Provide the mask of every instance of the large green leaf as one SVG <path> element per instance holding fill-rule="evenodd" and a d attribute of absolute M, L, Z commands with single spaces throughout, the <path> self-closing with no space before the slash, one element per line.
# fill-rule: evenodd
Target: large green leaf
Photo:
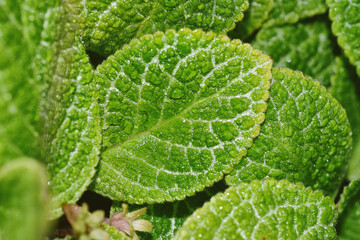
<path fill-rule="evenodd" d="M 253 43 L 254 47 L 259 49 L 270 55 L 274 60 L 274 65 L 278 67 L 287 67 L 292 69 L 301 71 L 319 81 L 325 86 L 329 86 L 331 77 L 334 72 L 334 67 L 335 57 L 332 46 L 331 37 L 331 32 L 326 22 L 322 21 L 314 21 L 316 22 L 304 23 L 300 23 L 293 25 L 276 26 L 276 27 L 262 29 L 256 36 L 256 38 Z"/>
<path fill-rule="evenodd" d="M 260 28 L 261 27 L 263 22 L 268 18 L 270 12 L 273 8 L 274 4 L 274 0 L 250 0 L 249 3 L 249 9 L 245 12 L 245 16 L 243 20 L 237 23 L 235 28 L 233 31 L 229 32 L 229 36 L 232 38 L 236 38 L 244 40 L 256 30 Z"/>
<path fill-rule="evenodd" d="M 243 19 L 243 11 L 248 8 L 248 0 L 220 1 L 213 1 L 207 0 L 199 2 L 198 0 L 182 0 L 178 1 L 160 0 L 152 0 L 148 1 L 138 0 L 85 0 L 83 12 L 80 17 L 80 27 L 83 29 L 81 33 L 88 47 L 93 50 L 97 51 L 101 54 L 110 54 L 121 48 L 124 44 L 129 43 L 132 38 L 138 38 L 148 33 L 153 33 L 170 29 L 179 29 L 185 27 L 193 29 L 202 29 L 206 31 L 212 30 L 217 33 L 223 33 L 235 27 L 235 22 Z"/>
<path fill-rule="evenodd" d="M 254 138 L 259 135 L 260 125 L 264 120 L 269 92 L 272 61 L 268 56 L 239 41 L 230 41 L 228 37 L 198 30 L 183 29 L 177 32 L 172 30 L 163 33 L 159 32 L 154 35 L 147 35 L 130 43 L 98 67 L 96 78 L 100 93 L 99 98 L 103 141 L 103 151 L 94 183 L 92 187 L 97 192 L 113 199 L 138 204 L 160 202 L 167 200 L 180 200 L 201 190 L 219 180 L 237 164 L 246 153 L 246 149 L 250 147 Z"/>
<path fill-rule="evenodd" d="M 337 227 L 337 230 L 339 234 L 339 239 L 350 240 L 355 240 L 359 238 L 360 234 L 359 223 L 360 225 L 360 179 L 356 179 L 349 184 L 349 186 L 345 187 L 343 192 L 338 203 L 339 219 Z"/>
<path fill-rule="evenodd" d="M 320 83 L 298 72 L 287 69 L 273 68 L 273 77 L 265 123 L 261 127 L 260 135 L 249 150 L 247 155 L 226 178 L 227 182 L 231 185 L 235 185 L 241 182 L 250 182 L 255 179 L 262 179 L 268 176 L 278 179 L 285 178 L 293 182 L 301 182 L 306 186 L 310 186 L 316 189 L 320 189 L 327 195 L 335 196 L 344 175 L 351 148 L 351 129 L 344 109 L 326 90 Z"/>
<path fill-rule="evenodd" d="M 264 23 L 264 27 L 268 27 L 277 25 L 281 25 L 291 23 L 295 23 L 302 19 L 326 12 L 327 8 L 325 0 L 304 0 L 300 1 L 290 0 L 274 0 L 274 7 L 269 16 L 268 20 Z"/>
<path fill-rule="evenodd" d="M 336 60 L 335 70 L 334 74 L 331 78 L 331 86 L 328 91 L 340 102 L 345 109 L 350 122 L 353 135 L 353 149 L 350 160 L 347 175 L 348 179 L 353 180 L 360 177 L 360 143 L 359 139 L 360 133 L 360 97 L 357 92 L 360 83 L 360 79 L 357 76 L 355 70 L 348 62 L 344 57 L 338 57 Z"/>
<path fill-rule="evenodd" d="M 44 238 L 46 223 L 46 217 L 48 209 L 47 178 L 45 168 L 34 160 L 22 158 L 24 159 L 17 159 L 3 165 L 0 169 L 0 239 L 7 240 L 36 240 Z"/>
<path fill-rule="evenodd" d="M 258 181 L 254 181 L 249 184 L 243 183 L 237 186 L 230 187 L 225 193 L 220 193 L 216 195 L 207 203 L 201 208 L 194 212 L 192 216 L 186 220 L 183 226 L 178 231 L 174 239 L 234 239 L 238 240 L 245 239 L 265 239 L 269 240 L 276 239 L 320 239 L 318 240 L 333 239 L 337 236 L 334 228 L 336 217 L 335 205 L 329 197 L 324 197 L 320 191 L 313 191 L 309 188 L 305 188 L 302 184 L 292 184 L 286 180 L 278 182 L 272 179 L 268 179 L 262 182 Z"/>
<path fill-rule="evenodd" d="M 44 87 L 43 79 L 39 77 L 39 70 L 37 58 L 45 56 L 41 50 L 41 42 L 45 33 L 45 19 L 50 7 L 54 7 L 57 1 L 53 0 L 49 1 L 19 0 L 0 0 L 0 51 L 2 56 L 0 60 L 0 164 L 20 156 L 29 156 L 40 159 L 40 151 L 38 133 L 40 127 L 38 123 L 39 115 L 39 105 Z"/>
<path fill-rule="evenodd" d="M 71 24 L 77 8 L 77 1 L 71 5 L 63 5 L 58 12 L 58 39 L 53 46 L 56 50 L 51 57 L 51 69 L 49 82 L 42 104 L 42 138 L 45 158 L 50 177 L 50 187 L 53 197 L 53 207 L 50 218 L 55 218 L 62 214 L 61 205 L 65 203 L 75 203 L 80 197 L 92 180 L 99 157 L 101 137 L 100 132 L 100 118 L 96 87 L 93 81 L 93 71 L 81 41 L 76 36 L 76 28 Z"/>
<path fill-rule="evenodd" d="M 142 240 L 150 239 L 156 239 L 169 240 L 173 238 L 177 230 L 182 226 L 184 222 L 196 209 L 200 207 L 214 195 L 219 192 L 223 192 L 226 188 L 226 186 L 222 180 L 221 182 L 217 183 L 201 192 L 197 193 L 193 196 L 180 201 L 170 202 L 160 204 L 156 204 L 148 205 L 146 213 L 143 218 L 151 222 L 154 228 L 152 232 L 148 233 L 138 233 Z M 122 211 L 121 202 L 114 202 L 113 206 L 112 204 L 110 215 Z M 131 211 L 137 209 L 144 207 L 145 206 L 133 205 L 128 207 Z"/>
<path fill-rule="evenodd" d="M 338 42 L 340 46 L 344 49 L 346 55 L 350 60 L 350 61 L 357 69 L 357 73 L 360 77 L 360 13 L 360 0 L 326 0 L 327 3 L 330 9 L 329 15 L 332 22 L 332 30 L 337 37 Z"/>

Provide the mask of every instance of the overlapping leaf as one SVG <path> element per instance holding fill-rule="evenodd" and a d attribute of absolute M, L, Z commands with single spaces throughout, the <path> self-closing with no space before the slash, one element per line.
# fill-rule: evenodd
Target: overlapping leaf
<path fill-rule="evenodd" d="M 360 220 L 360 179 L 355 179 L 357 180 L 352 181 L 349 186 L 345 187 L 338 204 L 339 218 L 339 222 L 337 228 L 339 235 L 339 239 L 354 240 L 359 238 L 360 232 L 359 228 Z"/>
<path fill-rule="evenodd" d="M 244 40 L 256 30 L 260 28 L 262 24 L 268 17 L 270 12 L 273 8 L 274 2 L 273 0 L 250 0 L 249 3 L 249 9 L 245 12 L 245 16 L 243 20 L 237 23 L 235 28 L 233 31 L 229 32 L 229 36 L 233 38 L 238 38 Z"/>
<path fill-rule="evenodd" d="M 272 61 L 268 56 L 239 41 L 230 41 L 226 36 L 183 29 L 177 32 L 173 30 L 153 35 L 147 35 L 130 43 L 97 68 L 96 78 L 100 93 L 99 97 L 103 142 L 103 151 L 94 183 L 92 187 L 99 193 L 114 199 L 138 204 L 160 202 L 167 200 L 180 200 L 201 190 L 219 180 L 238 163 L 252 143 L 252 139 L 258 135 L 269 95 Z"/>
<path fill-rule="evenodd" d="M 191 197 L 185 199 L 181 201 L 178 201 L 160 204 L 156 204 L 148 205 L 146 213 L 143 218 L 151 222 L 154 227 L 153 231 L 149 233 L 139 234 L 142 240 L 151 239 L 157 239 L 168 240 L 172 239 L 175 235 L 176 231 L 181 227 L 186 219 L 198 208 L 199 208 L 215 194 L 226 189 L 226 186 L 222 180 L 221 182 L 214 184 L 214 186 L 207 188 L 203 191 Z M 116 201 L 112 206 L 111 211 L 111 215 L 118 212 L 122 212 L 121 203 Z M 145 206 L 132 205 L 129 210 L 141 208 Z"/>
<path fill-rule="evenodd" d="M 96 87 L 93 81 L 93 71 L 81 41 L 75 35 L 76 29 L 70 25 L 64 23 L 70 23 L 77 5 L 75 1 L 74 5 L 63 5 L 62 9 L 59 13 L 58 26 L 60 29 L 57 42 L 53 45 L 56 54 L 52 55 L 50 63 L 52 68 L 49 76 L 51 76 L 42 106 L 42 136 L 45 157 L 50 177 L 50 187 L 53 197 L 53 208 L 50 217 L 55 218 L 62 214 L 61 207 L 62 203 L 73 203 L 77 201 L 90 183 L 92 178 L 95 173 L 95 166 L 97 165 L 101 139 L 100 132 L 100 121 Z M 62 27 L 67 26 L 65 30 Z"/>
<path fill-rule="evenodd" d="M 142 1 L 140 0 L 104 0 L 99 1 L 89 0 L 85 0 L 83 12 L 80 16 L 80 25 L 84 39 L 90 49 L 97 51 L 101 54 L 108 54 L 113 53 L 134 38 L 138 38 L 148 33 L 153 33 L 170 29 L 179 29 L 185 27 L 207 31 L 211 30 L 217 33 L 223 33 L 235 27 L 235 22 L 243 19 L 243 13 L 248 7 L 248 0 L 220 1 L 214 1 L 206 0 L 200 2 L 196 0 L 167 1 L 161 0 Z"/>
<path fill-rule="evenodd" d="M 47 187 L 47 178 L 45 168 L 34 160 L 22 158 L 24 159 L 17 159 L 3 165 L 0 171 L 0 239 L 23 240 L 35 240 L 42 239 L 45 232 L 47 209 L 48 204 Z"/>
<path fill-rule="evenodd" d="M 348 172 L 347 176 L 349 180 L 353 180 L 360 177 L 360 143 L 359 139 L 360 131 L 360 99 L 358 95 L 358 85 L 360 81 L 359 77 L 357 77 L 355 70 L 348 62 L 344 57 L 338 57 L 336 60 L 335 70 L 334 74 L 331 78 L 331 86 L 328 91 L 340 102 L 345 109 L 350 122 L 353 135 L 353 149 L 349 163 Z"/>
<path fill-rule="evenodd" d="M 301 182 L 316 189 L 321 189 L 326 195 L 335 196 L 344 175 L 351 148 L 351 129 L 345 111 L 341 106 L 326 90 L 320 83 L 304 75 L 300 72 L 294 72 L 288 69 L 273 68 L 273 76 L 268 109 L 266 113 L 266 119 L 263 125 L 259 136 L 249 150 L 247 155 L 226 178 L 229 184 L 234 185 L 244 182 L 250 182 L 255 179 L 262 179 L 268 176 L 278 179 L 286 178 L 293 182 Z"/>
<path fill-rule="evenodd" d="M 327 8 L 325 0 L 305 0 L 301 1 L 287 0 L 274 0 L 274 7 L 269 16 L 268 20 L 264 23 L 264 27 L 268 27 L 277 25 L 281 25 L 291 23 L 295 23 L 302 19 L 326 12 Z"/>
<path fill-rule="evenodd" d="M 305 188 L 302 184 L 292 184 L 286 180 L 278 182 L 272 179 L 268 179 L 262 182 L 258 181 L 254 181 L 249 184 L 245 183 L 231 187 L 224 193 L 217 194 L 207 203 L 201 208 L 194 212 L 192 216 L 186 220 L 182 228 L 179 229 L 174 239 L 235 239 L 239 240 L 244 239 L 320 239 L 318 240 L 333 239 L 337 236 L 334 227 L 336 216 L 335 205 L 329 197 L 324 197 L 320 191 L 313 191 L 309 188 Z"/>
<path fill-rule="evenodd" d="M 344 49 L 346 55 L 350 60 L 350 61 L 357 69 L 357 73 L 360 77 L 360 13 L 360 0 L 326 0 L 330 10 L 329 16 L 332 21 L 332 30 L 337 37 L 338 42 L 340 46 Z"/>
<path fill-rule="evenodd" d="M 334 71 L 335 57 L 332 46 L 330 29 L 325 21 L 316 21 L 309 23 L 300 23 L 292 25 L 279 26 L 263 29 L 257 34 L 253 44 L 254 47 L 259 49 L 270 55 L 274 60 L 274 65 L 280 67 L 287 67 L 292 69 L 301 71 L 319 81 L 325 86 L 330 86 L 330 79 Z"/>
<path fill-rule="evenodd" d="M 41 2 L 30 0 L 15 1 L 11 0 L 4 0 L 0 2 L 0 49 L 2 56 L 0 60 L 0 160 L 0 165 L 4 162 L 20 156 L 28 156 L 40 158 L 40 150 L 38 136 L 39 105 L 44 87 L 43 79 L 39 77 L 39 67 L 34 59 L 45 57 L 40 50 L 41 41 L 44 34 L 45 17 L 49 8 L 53 7 L 57 4 L 55 0 Z"/>

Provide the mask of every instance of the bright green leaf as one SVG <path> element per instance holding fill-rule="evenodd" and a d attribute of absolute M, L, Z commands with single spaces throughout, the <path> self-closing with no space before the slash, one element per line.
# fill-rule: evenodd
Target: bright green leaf
<path fill-rule="evenodd" d="M 360 0 L 326 0 L 327 3 L 330 9 L 329 15 L 332 22 L 332 30 L 334 34 L 339 38 L 337 38 L 339 45 L 345 50 L 345 55 L 349 58 L 351 63 L 357 68 L 357 73 L 360 77 Z"/>
<path fill-rule="evenodd" d="M 9 240 L 35 240 L 42 239 L 45 232 L 48 201 L 47 186 L 47 180 L 46 171 L 44 167 L 34 160 L 25 158 L 14 160 L 4 165 L 0 169 L 0 239 Z"/>
<path fill-rule="evenodd" d="M 207 31 L 211 30 L 217 33 L 223 33 L 235 27 L 235 22 L 243 19 L 243 13 L 248 7 L 248 0 L 220 1 L 213 1 L 207 0 L 200 2 L 196 0 L 165 1 L 161 0 L 153 0 L 149 1 L 137 0 L 85 0 L 83 12 L 80 17 L 80 27 L 83 29 L 81 33 L 88 47 L 102 54 L 108 54 L 113 53 L 134 38 L 138 38 L 148 33 L 153 33 L 170 29 L 179 29 L 185 27 Z"/>
<path fill-rule="evenodd" d="M 356 179 L 349 184 L 349 186 L 345 187 L 338 204 L 339 218 L 338 224 L 337 226 L 337 230 L 339 234 L 339 240 L 355 240 L 359 238 L 360 234 L 359 223 L 360 225 L 360 179 Z"/>
<path fill-rule="evenodd" d="M 72 6 L 65 5 L 60 13 L 61 18 L 59 24 L 61 28 L 59 41 L 53 45 L 56 49 L 56 54 L 52 56 L 51 61 L 52 70 L 48 88 L 43 100 L 42 113 L 42 117 L 41 121 L 43 125 L 42 134 L 42 139 L 44 147 L 44 153 L 50 177 L 50 187 L 53 197 L 53 207 L 50 218 L 54 218 L 62 215 L 61 205 L 64 203 L 75 203 L 80 197 L 90 183 L 95 172 L 95 168 L 98 162 L 98 156 L 101 142 L 99 108 L 97 101 L 97 93 L 95 84 L 93 80 L 93 71 L 83 45 L 79 39 L 75 36 L 75 29 L 70 25 L 63 22 L 70 23 L 74 13 L 72 11 L 76 5 Z M 66 29 L 62 29 L 64 25 Z"/>
<path fill-rule="evenodd" d="M 254 47 L 259 49 L 270 55 L 274 60 L 274 65 L 278 67 L 287 67 L 292 69 L 301 71 L 317 80 L 325 86 L 329 86 L 331 77 L 334 71 L 335 57 L 332 46 L 331 37 L 331 32 L 326 22 L 322 21 L 316 21 L 309 23 L 300 23 L 293 25 L 277 26 L 275 27 L 262 29 L 256 36 L 256 38 L 253 43 Z"/>
<path fill-rule="evenodd" d="M 226 186 L 223 181 L 215 184 L 211 187 L 207 188 L 203 191 L 198 193 L 193 196 L 180 201 L 170 202 L 165 203 L 161 204 L 154 204 L 146 206 L 147 210 L 143 218 L 151 222 L 154 227 L 153 231 L 149 233 L 140 233 L 138 234 L 142 240 L 160 239 L 165 240 L 169 240 L 173 238 L 177 230 L 182 226 L 184 222 L 196 209 L 200 207 L 214 195 L 217 193 L 226 189 Z M 120 202 L 116 202 L 112 205 L 110 214 L 112 215 L 115 213 L 123 211 L 122 210 Z M 133 205 L 129 207 L 131 211 L 144 207 L 143 205 Z"/>
<path fill-rule="evenodd" d="M 354 150 L 352 151 L 351 158 L 349 163 L 347 179 L 353 180 L 360 177 L 360 143 L 359 139 L 360 133 L 360 100 L 357 91 L 357 86 L 360 82 L 360 80 L 352 66 L 348 62 L 344 57 L 338 57 L 336 60 L 335 70 L 335 74 L 331 78 L 331 86 L 328 91 L 340 102 L 345 109 L 351 125 L 353 136 L 353 142 Z"/>
<path fill-rule="evenodd" d="M 272 179 L 268 179 L 263 182 L 258 181 L 254 181 L 249 184 L 243 183 L 237 186 L 230 187 L 225 193 L 220 193 L 216 195 L 207 203 L 201 208 L 195 211 L 191 217 L 186 220 L 182 228 L 179 229 L 174 239 L 230 239 L 265 239 L 269 240 L 276 239 L 316 239 L 323 240 L 336 238 L 336 232 L 334 228 L 336 217 L 335 205 L 329 197 L 324 197 L 320 191 L 313 191 L 309 188 L 305 188 L 301 183 L 293 184 L 285 180 L 278 182 Z"/>
<path fill-rule="evenodd" d="M 37 64 L 40 57 L 44 57 L 41 46 L 45 29 L 45 18 L 49 7 L 53 7 L 56 1 L 12 0 L 2 0 L 0 3 L 0 51 L 2 56 L 0 60 L 0 165 L 5 162 L 20 156 L 29 156 L 40 159 L 41 155 L 38 130 L 42 127 L 38 125 L 39 115 L 39 106 L 44 86 L 43 79 L 39 77 L 40 68 Z"/>
<path fill-rule="evenodd" d="M 235 28 L 233 31 L 229 32 L 229 36 L 232 38 L 236 38 L 244 40 L 256 30 L 260 28 L 262 24 L 268 17 L 270 12 L 273 8 L 274 4 L 274 0 L 250 0 L 249 3 L 249 9 L 245 12 L 245 16 L 243 20 L 237 23 Z"/>
<path fill-rule="evenodd" d="M 235 185 L 241 182 L 250 182 L 255 179 L 262 179 L 268 176 L 278 179 L 287 179 L 293 182 L 301 182 L 305 185 L 321 190 L 328 195 L 335 196 L 344 175 L 352 143 L 350 126 L 345 111 L 341 106 L 326 90 L 320 83 L 298 72 L 287 69 L 273 68 L 273 77 L 265 123 L 261 127 L 260 135 L 249 150 L 247 155 L 226 178 L 227 182 L 231 185 Z"/>
<path fill-rule="evenodd" d="M 268 27 L 277 25 L 281 25 L 291 23 L 295 23 L 302 19 L 310 17 L 315 15 L 324 13 L 328 10 L 325 1 L 326 0 L 304 0 L 300 1 L 292 0 L 274 0 L 274 7 L 269 16 L 268 20 L 264 23 L 264 27 Z"/>
<path fill-rule="evenodd" d="M 171 30 L 164 33 L 159 32 L 154 35 L 148 35 L 132 42 L 99 66 L 95 77 L 100 90 L 99 98 L 101 118 L 103 151 L 93 186 L 95 191 L 112 199 L 137 204 L 179 200 L 192 195 L 219 180 L 237 164 L 246 153 L 246 149 L 250 147 L 254 138 L 259 135 L 260 125 L 263 121 L 269 95 L 272 61 L 268 56 L 239 41 L 230 41 L 228 37 L 198 30 L 183 29 L 177 32 Z"/>

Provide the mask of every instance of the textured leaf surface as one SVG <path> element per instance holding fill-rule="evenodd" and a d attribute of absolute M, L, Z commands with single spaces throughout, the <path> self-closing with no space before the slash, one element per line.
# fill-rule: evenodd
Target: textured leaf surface
<path fill-rule="evenodd" d="M 47 189 L 47 180 L 45 168 L 34 160 L 30 159 L 17 159 L 2 166 L 0 170 L 0 239 L 23 240 L 35 240 L 42 239 L 44 233 L 48 202 Z"/>
<path fill-rule="evenodd" d="M 360 179 L 355 179 L 357 180 L 352 181 L 349 186 L 345 187 L 338 204 L 339 214 L 339 219 L 337 227 L 337 230 L 339 234 L 339 239 L 354 240 L 358 239 L 360 235 L 360 231 L 359 227 L 360 221 Z"/>
<path fill-rule="evenodd" d="M 302 19 L 326 12 L 327 8 L 325 0 L 305 0 L 301 1 L 287 0 L 274 0 L 274 7 L 269 16 L 268 20 L 264 23 L 264 27 L 268 27 L 277 25 L 281 25 L 291 23 L 295 23 Z"/>
<path fill-rule="evenodd" d="M 179 29 L 185 27 L 207 31 L 211 30 L 217 33 L 223 33 L 235 27 L 235 22 L 243 19 L 243 13 L 248 7 L 248 0 L 236 0 L 232 1 L 224 0 L 213 1 L 207 0 L 203 1 L 193 0 L 167 1 L 159 0 L 142 1 L 138 0 L 86 0 L 84 4 L 84 10 L 80 17 L 82 31 L 85 41 L 90 49 L 97 51 L 102 54 L 107 54 L 112 53 L 121 48 L 124 44 L 129 43 L 132 38 L 138 38 L 147 33 L 153 33 L 170 29 Z"/>
<path fill-rule="evenodd" d="M 152 232 L 148 233 L 138 233 L 138 234 L 142 240 L 152 240 L 150 239 L 168 240 L 172 239 L 175 235 L 176 231 L 182 226 L 184 222 L 196 209 L 201 207 L 207 201 L 209 201 L 212 196 L 221 191 L 222 193 L 226 188 L 226 186 L 222 180 L 221 182 L 217 183 L 201 192 L 197 193 L 193 196 L 185 199 L 181 201 L 169 202 L 161 204 L 156 204 L 148 205 L 146 213 L 143 218 L 151 222 L 154 228 Z M 121 202 L 116 202 L 112 205 L 110 215 L 122 211 Z M 144 207 L 143 205 L 133 205 L 129 207 L 131 211 Z"/>
<path fill-rule="evenodd" d="M 227 182 L 231 185 L 235 185 L 241 182 L 250 182 L 255 179 L 262 179 L 268 176 L 278 179 L 287 179 L 293 182 L 301 182 L 316 189 L 320 189 L 327 195 L 335 196 L 344 175 L 351 148 L 351 130 L 345 111 L 341 106 L 326 90 L 320 83 L 298 72 L 287 69 L 273 68 L 273 76 L 265 122 L 261 127 L 260 135 L 249 150 L 247 155 L 226 178 Z"/>
<path fill-rule="evenodd" d="M 263 182 L 258 181 L 254 181 L 249 184 L 243 183 L 237 186 L 230 187 L 225 193 L 220 193 L 215 196 L 201 208 L 194 212 L 192 216 L 186 220 L 182 228 L 179 229 L 174 239 L 245 239 L 322 239 L 334 239 L 336 235 L 334 227 L 336 219 L 335 205 L 329 197 L 324 197 L 320 191 L 313 191 L 309 188 L 305 188 L 302 184 L 292 184 L 286 180 L 278 182 L 272 179 L 268 179 Z"/>
<path fill-rule="evenodd" d="M 65 6 L 60 14 L 61 18 L 59 24 L 61 29 L 58 42 L 54 45 L 57 49 L 56 55 L 52 55 L 52 66 L 51 79 L 45 96 L 43 101 L 42 112 L 42 138 L 45 151 L 44 152 L 50 177 L 50 187 L 53 197 L 53 207 L 51 215 L 52 218 L 57 217 L 62 214 L 61 205 L 64 203 L 75 203 L 86 189 L 95 173 L 95 168 L 98 162 L 98 158 L 101 140 L 100 131 L 100 124 L 99 109 L 97 101 L 97 94 L 95 85 L 93 81 L 93 71 L 83 46 L 79 39 L 75 38 L 75 29 L 71 27 L 64 29 L 62 23 L 71 21 L 73 13 L 71 11 L 75 6 Z"/>
<path fill-rule="evenodd" d="M 288 25 L 262 29 L 256 36 L 256 38 L 253 43 L 254 47 L 259 49 L 270 55 L 274 61 L 274 65 L 278 67 L 287 67 L 292 69 L 301 71 L 319 81 L 325 86 L 330 86 L 330 79 L 334 71 L 334 67 L 335 57 L 333 51 L 331 39 L 331 32 L 326 22 L 320 21 L 316 21 L 312 23 L 300 23 L 293 25 Z"/>
<path fill-rule="evenodd" d="M 219 180 L 238 163 L 252 143 L 252 139 L 258 135 L 260 128 L 259 124 L 263 122 L 269 94 L 272 61 L 268 56 L 239 41 L 231 41 L 225 36 L 184 29 L 177 32 L 171 31 L 145 36 L 139 40 L 134 40 L 97 68 L 96 78 L 100 92 L 99 98 L 103 141 L 103 151 L 93 187 L 97 192 L 113 199 L 138 204 L 160 202 L 167 200 L 180 200 L 201 190 Z"/>
<path fill-rule="evenodd" d="M 236 24 L 236 26 L 234 30 L 228 33 L 231 38 L 236 38 L 244 40 L 256 30 L 260 28 L 262 24 L 268 17 L 270 12 L 273 8 L 274 4 L 274 0 L 250 0 L 249 3 L 249 8 L 245 13 L 244 19 Z"/>
<path fill-rule="evenodd" d="M 338 100 L 345 109 L 350 122 L 353 135 L 353 149 L 350 160 L 347 175 L 348 179 L 353 180 L 360 177 L 360 143 L 359 139 L 360 131 L 360 100 L 358 94 L 358 92 L 360 80 L 352 66 L 349 64 L 348 60 L 343 57 L 336 58 L 335 73 L 331 78 L 331 86 L 328 91 Z"/>
<path fill-rule="evenodd" d="M 39 105 L 44 84 L 38 76 L 38 70 L 35 59 L 43 54 L 40 51 L 40 44 L 44 31 L 44 20 L 48 7 L 54 5 L 56 1 L 44 1 L 40 2 L 31 0 L 2 0 L 0 3 L 0 51 L 2 55 L 0 63 L 0 164 L 20 156 L 30 156 L 36 158 L 40 158 L 40 150 L 38 136 Z"/>
<path fill-rule="evenodd" d="M 338 42 L 340 46 L 344 49 L 346 55 L 350 60 L 350 61 L 357 69 L 357 73 L 360 77 L 360 0 L 327 0 L 327 3 L 330 9 L 329 15 L 332 22 L 332 30 L 334 34 L 338 37 Z"/>

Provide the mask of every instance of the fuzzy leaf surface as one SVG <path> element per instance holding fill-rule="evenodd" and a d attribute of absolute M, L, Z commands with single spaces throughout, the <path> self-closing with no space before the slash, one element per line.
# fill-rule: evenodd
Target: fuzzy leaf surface
<path fill-rule="evenodd" d="M 353 135 L 353 149 L 349 163 L 347 177 L 350 180 L 354 180 L 360 177 L 360 143 L 359 139 L 360 133 L 360 98 L 358 92 L 360 80 L 356 73 L 355 69 L 353 68 L 345 57 L 337 57 L 336 59 L 335 70 L 334 74 L 331 78 L 331 86 L 328 91 L 338 100 L 345 109 L 350 122 Z"/>
<path fill-rule="evenodd" d="M 295 23 L 302 19 L 314 16 L 315 15 L 325 13 L 327 10 L 327 6 L 324 0 L 305 0 L 301 1 L 287 0 L 274 0 L 274 9 L 270 12 L 268 20 L 264 23 L 264 27 L 267 27 L 279 25 L 290 24 Z"/>
<path fill-rule="evenodd" d="M 220 193 L 215 196 L 201 208 L 197 210 L 187 219 L 182 227 L 178 231 L 174 239 L 239 239 L 275 239 L 320 239 L 318 240 L 333 239 L 337 236 L 334 227 L 336 220 L 336 208 L 334 202 L 328 197 L 324 197 L 322 193 L 318 191 L 314 191 L 309 188 L 305 188 L 301 183 L 293 184 L 286 180 L 277 181 L 273 179 L 267 179 L 262 182 L 256 180 L 250 183 L 242 183 L 237 186 L 232 186 L 224 193 Z"/>
<path fill-rule="evenodd" d="M 177 32 L 172 30 L 143 37 L 130 43 L 98 67 L 95 78 L 100 91 L 99 98 L 102 133 L 103 138 L 101 159 L 96 176 L 96 180 L 92 186 L 95 191 L 112 199 L 137 204 L 179 200 L 192 195 L 219 180 L 237 164 L 246 153 L 246 149 L 250 147 L 254 138 L 259 135 L 260 125 L 263 121 L 269 95 L 272 61 L 268 56 L 239 41 L 230 41 L 228 37 L 198 30 L 183 29 Z"/>
<path fill-rule="evenodd" d="M 52 66 L 47 90 L 42 103 L 42 116 L 41 120 L 43 127 L 41 135 L 47 167 L 50 177 L 50 189 L 53 196 L 51 218 L 56 218 L 62 214 L 61 205 L 64 203 L 75 203 L 80 197 L 90 183 L 95 173 L 95 168 L 98 162 L 101 142 L 99 108 L 97 101 L 97 94 L 95 84 L 93 81 L 93 71 L 81 41 L 75 35 L 76 29 L 72 26 L 65 23 L 70 23 L 73 15 L 72 9 L 76 9 L 76 5 L 64 5 L 59 13 L 60 18 L 57 27 L 60 27 L 58 38 L 59 40 L 53 45 L 57 49 L 56 54 L 52 55 L 50 64 Z M 67 26 L 64 30 L 64 25 Z"/>
<path fill-rule="evenodd" d="M 0 165 L 6 162 L 21 156 L 28 156 L 40 159 L 41 155 L 39 137 L 39 126 L 38 122 L 39 118 L 39 108 L 41 97 L 41 93 L 44 88 L 44 80 L 38 77 L 40 70 L 37 59 L 44 57 L 41 46 L 41 42 L 45 32 L 45 19 L 50 7 L 56 4 L 56 1 L 44 1 L 40 2 L 32 0 L 2 0 L 0 3 L 0 51 L 3 57 L 0 58 Z"/>
<path fill-rule="evenodd" d="M 344 49 L 345 55 L 349 58 L 351 63 L 356 67 L 358 76 L 360 76 L 360 11 L 360 0 L 327 0 L 326 2 L 330 9 L 329 14 L 330 18 L 332 21 L 332 31 L 337 37 L 338 42 L 340 46 Z"/>
<path fill-rule="evenodd" d="M 255 179 L 263 179 L 269 176 L 278 179 L 287 179 L 293 182 L 301 182 L 306 186 L 322 190 L 326 195 L 335 196 L 345 173 L 346 166 L 349 156 L 352 142 L 350 125 L 344 109 L 326 90 L 321 84 L 302 73 L 283 68 L 273 68 L 273 76 L 265 122 L 261 127 L 260 135 L 249 150 L 247 155 L 226 178 L 227 184 L 234 185 L 244 182 L 250 182 Z"/>
<path fill-rule="evenodd" d="M 317 80 L 325 86 L 328 87 L 330 84 L 330 79 L 334 72 L 335 57 L 332 46 L 331 37 L 331 32 L 325 21 L 316 21 L 309 23 L 300 23 L 292 25 L 277 26 L 263 29 L 256 35 L 256 39 L 252 43 L 254 47 L 259 49 L 270 55 L 274 60 L 274 65 L 278 67 L 287 67 L 292 69 L 301 71 Z"/>
<path fill-rule="evenodd" d="M 23 239 L 34 240 L 43 239 L 45 234 L 46 220 L 48 202 L 46 169 L 33 159 L 22 158 L 14 160 L 3 165 L 0 170 L 0 239 L 23 240 Z"/>
<path fill-rule="evenodd" d="M 337 229 L 339 235 L 339 239 L 344 240 L 354 240 L 358 238 L 360 234 L 359 226 L 360 222 L 360 179 L 356 179 L 349 184 L 349 186 L 345 187 L 338 204 L 339 218 Z"/>
<path fill-rule="evenodd" d="M 113 53 L 134 38 L 139 38 L 145 34 L 172 29 L 180 30 L 180 28 L 187 27 L 193 29 L 202 29 L 205 31 L 213 31 L 217 33 L 224 33 L 229 30 L 234 28 L 236 22 L 243 18 L 243 13 L 248 7 L 248 0 L 220 1 L 213 1 L 207 0 L 199 2 L 198 0 L 185 0 L 175 1 L 153 0 L 148 1 L 136 0 L 85 0 L 83 12 L 80 16 L 80 27 L 83 29 L 81 33 L 88 47 L 93 50 L 106 55 Z"/>
<path fill-rule="evenodd" d="M 274 4 L 274 0 L 249 0 L 249 8 L 244 14 L 244 19 L 236 24 L 235 29 L 228 34 L 232 38 L 236 38 L 244 40 L 249 36 L 256 30 L 260 28 L 265 20 L 268 19 L 270 11 L 273 9 Z"/>

